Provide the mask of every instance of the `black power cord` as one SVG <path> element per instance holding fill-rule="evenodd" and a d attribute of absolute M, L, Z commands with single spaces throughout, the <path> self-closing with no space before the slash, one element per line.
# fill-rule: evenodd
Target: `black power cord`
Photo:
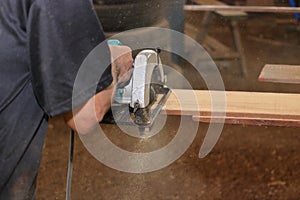
<path fill-rule="evenodd" d="M 75 134 L 73 130 L 71 128 L 70 133 L 70 142 L 69 151 L 69 155 L 68 170 L 67 175 L 66 192 L 66 200 L 70 200 L 71 198 L 71 190 L 72 178 L 73 164 L 73 160 L 74 144 L 74 136 Z"/>

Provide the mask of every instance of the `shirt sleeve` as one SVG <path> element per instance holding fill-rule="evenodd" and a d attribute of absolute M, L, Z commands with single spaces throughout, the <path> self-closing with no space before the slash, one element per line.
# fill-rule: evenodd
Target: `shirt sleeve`
<path fill-rule="evenodd" d="M 29 11 L 27 29 L 28 29 L 30 62 L 30 69 L 32 76 L 32 85 L 37 100 L 39 104 L 48 116 L 52 117 L 72 110 L 72 92 L 75 79 L 81 65 L 88 54 L 99 44 L 105 40 L 102 28 L 94 11 L 91 0 L 35 0 L 32 4 Z M 102 66 L 100 61 L 110 59 L 109 49 L 106 45 L 99 55 L 99 63 L 104 72 L 100 80 L 93 83 L 97 88 L 97 93 L 111 84 L 112 79 L 110 66 Z M 94 95 L 96 91 L 88 90 L 83 92 L 84 96 L 80 96 L 76 97 L 75 101 L 78 106 Z"/>

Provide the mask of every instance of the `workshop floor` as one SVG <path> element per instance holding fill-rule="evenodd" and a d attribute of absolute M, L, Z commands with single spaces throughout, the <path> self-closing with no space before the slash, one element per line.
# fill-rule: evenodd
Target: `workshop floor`
<path fill-rule="evenodd" d="M 202 160 L 197 157 L 208 124 L 201 124 L 196 138 L 191 146 L 183 156 L 170 166 L 158 171 L 146 174 L 131 174 L 120 172 L 105 166 L 91 156 L 77 136 L 75 140 L 75 148 L 74 167 L 72 187 L 72 199 L 135 200 L 152 200 L 195 199 L 215 200 L 250 199 L 295 200 L 300 198 L 300 128 L 232 125 L 225 125 L 220 139 L 210 154 Z M 242 37 L 245 48 L 249 75 L 243 79 L 240 75 L 240 66 L 226 63 L 220 63 L 220 70 L 227 90 L 263 91 L 278 92 L 299 92 L 300 86 L 284 84 L 261 83 L 257 81 L 259 73 L 265 63 L 300 64 L 300 33 L 293 30 L 295 26 L 292 22 L 287 22 L 293 17 L 288 15 L 252 14 L 241 26 Z M 60 118 L 50 120 L 48 132 L 43 153 L 43 157 L 39 173 L 36 199 L 65 199 L 65 189 L 69 144 L 69 130 Z M 114 143 L 125 149 L 129 149 L 133 151 L 135 142 L 128 136 L 123 136 L 117 128 L 112 125 L 103 126 L 104 131 Z M 209 33 L 230 45 L 231 36 L 226 22 L 216 19 Z M 167 144 L 170 139 L 167 135 L 176 131 L 173 125 L 178 123 L 179 117 L 168 117 L 167 126 L 158 138 L 151 140 L 152 143 Z M 194 26 L 197 32 L 203 15 L 195 13 L 187 13 L 186 22 Z M 182 66 L 187 77 L 194 77 L 193 72 L 188 66 Z M 194 78 L 192 84 L 198 89 L 205 88 L 205 85 L 196 85 Z"/>

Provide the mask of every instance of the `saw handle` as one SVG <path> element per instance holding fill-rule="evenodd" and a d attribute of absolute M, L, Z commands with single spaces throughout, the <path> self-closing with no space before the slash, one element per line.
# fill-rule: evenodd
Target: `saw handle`
<path fill-rule="evenodd" d="M 119 40 L 115 39 L 110 39 L 112 40 L 108 40 L 107 43 L 109 45 L 122 46 L 123 45 Z"/>

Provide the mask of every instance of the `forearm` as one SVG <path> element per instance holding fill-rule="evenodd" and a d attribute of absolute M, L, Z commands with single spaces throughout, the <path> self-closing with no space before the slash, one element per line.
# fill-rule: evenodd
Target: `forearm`
<path fill-rule="evenodd" d="M 114 89 L 114 84 L 111 84 L 109 87 L 102 91 L 98 93 L 87 101 L 85 104 L 78 108 L 64 115 L 64 118 L 66 122 L 71 128 L 79 133 L 84 134 L 86 134 L 92 131 L 98 124 L 103 118 L 105 114 L 109 109 L 110 107 Z"/>
<path fill-rule="evenodd" d="M 85 134 L 91 132 L 98 124 L 103 118 L 106 113 L 110 108 L 114 90 L 114 85 L 118 82 L 126 82 L 130 77 L 132 69 L 133 63 L 132 53 L 130 48 L 126 46 L 115 46 L 109 45 L 112 57 L 112 69 L 113 83 L 109 87 L 102 91 L 98 93 L 87 101 L 84 105 L 68 113 L 64 116 L 66 122 L 71 128 L 79 133 Z"/>

